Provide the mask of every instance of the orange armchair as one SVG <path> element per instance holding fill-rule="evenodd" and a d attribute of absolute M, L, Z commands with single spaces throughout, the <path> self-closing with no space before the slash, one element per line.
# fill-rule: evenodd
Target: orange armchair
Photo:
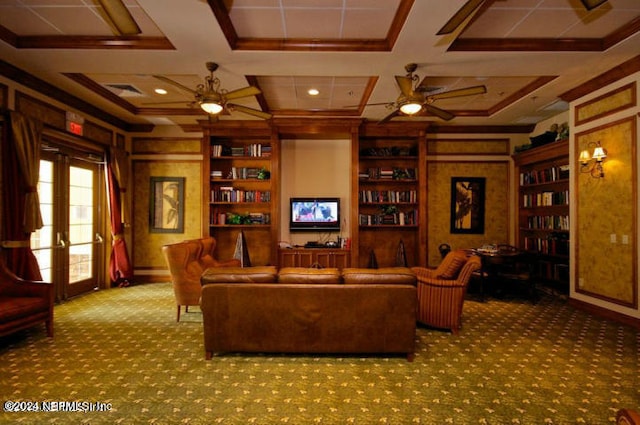
<path fill-rule="evenodd" d="M 188 306 L 200 305 L 201 287 L 200 279 L 205 269 L 213 267 L 240 267 L 240 261 L 236 259 L 219 261 L 213 256 L 216 245 L 215 239 L 211 237 L 206 238 L 190 240 L 162 246 L 162 251 L 170 273 L 177 305 L 177 312 L 176 321 L 180 321 L 181 306 L 185 306 L 185 312 L 188 312 Z"/>
<path fill-rule="evenodd" d="M 630 409 L 621 409 L 617 412 L 616 419 L 616 425 L 640 425 L 640 412 Z"/>
<path fill-rule="evenodd" d="M 449 253 L 438 268 L 430 269 L 419 267 L 412 268 L 417 277 L 418 311 L 417 321 L 426 325 L 441 329 L 450 329 L 453 334 L 458 334 L 460 326 L 464 300 L 468 284 L 472 274 L 481 268 L 480 258 L 462 250 L 457 250 Z M 459 272 L 455 271 L 457 265 Z"/>

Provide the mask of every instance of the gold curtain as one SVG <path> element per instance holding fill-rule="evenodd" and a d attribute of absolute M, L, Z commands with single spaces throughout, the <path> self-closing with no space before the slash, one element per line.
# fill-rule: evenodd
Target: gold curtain
<path fill-rule="evenodd" d="M 41 140 L 41 136 L 43 127 L 40 122 L 26 117 L 19 112 L 11 111 L 11 123 L 18 160 L 21 172 L 27 184 L 25 196 L 25 203 L 23 223 L 23 231 L 26 233 L 31 233 L 43 227 L 43 222 L 40 210 L 39 195 L 38 197 L 37 186 L 39 178 L 39 171 Z"/>

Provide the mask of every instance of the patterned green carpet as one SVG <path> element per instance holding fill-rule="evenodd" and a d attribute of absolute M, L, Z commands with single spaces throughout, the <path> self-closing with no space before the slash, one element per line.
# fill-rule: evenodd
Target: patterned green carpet
<path fill-rule="evenodd" d="M 184 315 L 184 322 L 176 323 L 171 285 L 151 284 L 92 293 L 56 307 L 55 339 L 47 339 L 42 326 L 0 340 L 0 395 L 3 401 L 24 402 L 13 408 L 29 407 L 26 402 L 70 402 L 58 405 L 58 410 L 102 409 L 107 411 L 2 412 L 0 422 L 46 424 L 382 424 L 613 424 L 616 410 L 622 407 L 640 407 L 640 333 L 634 329 L 587 315 L 554 298 L 545 296 L 536 306 L 519 300 L 478 302 L 466 301 L 462 331 L 459 336 L 420 327 L 418 331 L 418 351 L 414 363 L 402 358 L 367 357 L 227 355 L 204 361 L 200 312 L 196 311 Z M 36 405 L 51 408 L 54 403 Z"/>

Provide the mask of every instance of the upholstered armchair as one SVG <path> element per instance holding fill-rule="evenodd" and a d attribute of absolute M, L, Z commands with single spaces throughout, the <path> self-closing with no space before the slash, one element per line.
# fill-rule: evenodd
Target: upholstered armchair
<path fill-rule="evenodd" d="M 417 322 L 440 329 L 450 329 L 453 334 L 458 334 L 460 326 L 464 300 L 468 284 L 472 274 L 481 268 L 480 258 L 462 250 L 457 250 L 449 253 L 438 268 L 430 269 L 419 267 L 412 268 L 417 278 L 418 312 Z"/>
<path fill-rule="evenodd" d="M 617 412 L 616 419 L 616 425 L 640 425 L 640 412 L 630 409 L 621 409 Z"/>
<path fill-rule="evenodd" d="M 170 273 L 177 305 L 177 312 L 176 321 L 180 321 L 181 306 L 185 306 L 185 312 L 188 312 L 189 306 L 200 305 L 201 285 L 200 279 L 205 269 L 216 267 L 240 267 L 240 260 L 232 259 L 224 261 L 218 261 L 214 255 L 216 243 L 215 238 L 209 237 L 200 239 L 190 240 L 173 244 L 163 245 L 162 251 Z"/>

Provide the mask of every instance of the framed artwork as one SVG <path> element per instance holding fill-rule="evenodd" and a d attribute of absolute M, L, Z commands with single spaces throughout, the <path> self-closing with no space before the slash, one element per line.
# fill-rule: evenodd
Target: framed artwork
<path fill-rule="evenodd" d="M 150 232 L 155 233 L 184 233 L 184 191 L 185 177 L 150 177 Z"/>
<path fill-rule="evenodd" d="M 485 178 L 465 177 L 451 177 L 451 199 L 450 232 L 456 234 L 484 234 L 485 193 Z"/>

